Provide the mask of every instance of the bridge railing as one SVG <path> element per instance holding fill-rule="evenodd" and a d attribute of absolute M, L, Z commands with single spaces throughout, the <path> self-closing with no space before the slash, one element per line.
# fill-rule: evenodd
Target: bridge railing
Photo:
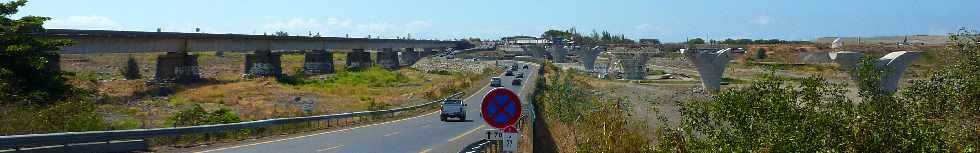
<path fill-rule="evenodd" d="M 345 119 L 375 117 L 390 115 L 394 115 L 398 113 L 415 110 L 436 104 L 440 104 L 444 100 L 460 96 L 464 93 L 459 92 L 442 99 L 406 107 L 374 111 L 366 111 L 313 116 L 282 118 L 270 119 L 226 124 L 206 125 L 182 127 L 122 130 L 54 133 L 4 136 L 0 136 L 0 152 L 3 148 L 19 150 L 26 147 L 51 146 L 61 145 L 66 146 L 73 144 L 86 143 L 155 138 L 159 137 L 176 136 L 205 133 L 216 133 L 266 127 L 277 125 L 282 125 L 323 121 L 333 121 Z"/>

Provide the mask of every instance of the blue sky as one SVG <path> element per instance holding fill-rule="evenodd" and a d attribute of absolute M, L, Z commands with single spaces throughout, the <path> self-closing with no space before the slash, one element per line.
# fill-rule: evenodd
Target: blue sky
<path fill-rule="evenodd" d="M 600 0 L 578 1 L 552 0 L 284 0 L 280 1 L 258 0 L 174 0 L 156 1 L 134 0 L 32 0 L 17 16 L 30 15 L 54 17 L 46 24 L 47 28 L 95 29 L 153 31 L 160 27 L 165 31 L 192 32 L 195 27 L 209 33 L 263 34 L 280 30 L 305 35 L 312 31 L 328 36 L 344 36 L 348 34 L 352 37 L 379 36 L 386 38 L 411 34 L 413 38 L 441 39 L 475 37 L 494 39 L 505 36 L 520 35 L 538 36 L 547 29 L 565 29 L 573 27 L 584 33 L 596 29 L 625 34 L 628 38 L 658 38 L 668 41 L 679 41 L 696 37 L 716 39 L 732 38 L 808 40 L 822 36 L 882 36 L 923 34 L 940 35 L 955 31 L 960 27 L 980 29 L 980 1 L 974 0 L 793 0 L 770 1 L 758 0 L 689 0 L 684 1 L 644 0 Z"/>

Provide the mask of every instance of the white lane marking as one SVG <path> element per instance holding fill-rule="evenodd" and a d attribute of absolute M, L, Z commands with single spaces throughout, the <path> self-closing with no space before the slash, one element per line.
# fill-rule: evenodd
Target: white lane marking
<path fill-rule="evenodd" d="M 486 126 L 484 125 L 480 125 L 480 126 L 470 130 L 470 131 L 464 133 L 460 135 L 448 140 L 448 142 L 452 142 L 457 140 L 458 139 L 459 139 L 476 131 Z"/>
<path fill-rule="evenodd" d="M 418 152 L 421 153 L 427 153 L 431 151 L 433 149 L 429 148 L 427 148 Z"/>
<path fill-rule="evenodd" d="M 342 147 L 345 145 L 339 145 L 337 146 L 331 147 L 323 149 L 316 150 L 316 152 L 321 152 L 330 150 Z"/>
<path fill-rule="evenodd" d="M 427 125 L 420 126 L 420 128 L 425 128 L 430 127 L 433 125 L 431 124 L 425 124 Z"/>
<path fill-rule="evenodd" d="M 432 115 L 439 112 L 440 111 L 435 111 L 430 113 L 418 116 L 392 121 L 367 125 L 360 126 L 346 129 L 338 130 L 334 131 L 330 131 L 319 133 L 295 137 L 268 141 L 250 144 L 221 148 L 196 152 L 197 153 L 202 153 L 218 151 L 238 148 L 258 145 L 271 143 L 276 142 L 291 140 L 308 137 L 332 133 L 348 131 L 360 128 L 368 127 L 372 126 L 385 124 L 403 121 L 418 118 L 420 117 Z"/>
<path fill-rule="evenodd" d="M 393 132 L 388 134 L 382 135 L 386 137 L 398 134 L 401 132 Z"/>
<path fill-rule="evenodd" d="M 353 130 L 355 129 L 385 124 L 403 121 L 406 120 L 432 115 L 441 111 L 435 111 L 430 113 L 418 116 L 392 121 L 361 126 L 345 129 L 333 131 L 330 131 L 301 136 L 269 141 L 243 145 L 228 147 L 215 149 L 196 152 L 194 153 L 202 153 L 219 151 L 238 148 L 258 145 L 291 140 L 320 135 Z M 486 125 L 481 125 L 481 126 L 455 138 L 450 141 L 460 138 L 473 132 L 481 127 L 483 127 Z M 488 89 L 489 83 L 483 87 L 482 87 L 480 91 L 483 91 L 483 89 Z M 465 99 L 471 99 L 475 96 L 480 94 L 473 94 Z M 502 75 L 503 73 L 499 74 Z"/>

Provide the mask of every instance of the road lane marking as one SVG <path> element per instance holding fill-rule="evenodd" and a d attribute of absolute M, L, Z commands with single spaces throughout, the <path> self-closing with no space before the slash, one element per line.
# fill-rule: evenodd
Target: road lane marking
<path fill-rule="evenodd" d="M 452 142 L 457 140 L 458 139 L 459 139 L 476 131 L 486 126 L 484 125 L 486 124 L 484 124 L 472 129 L 471 130 L 460 135 L 448 140 L 448 142 Z"/>
<path fill-rule="evenodd" d="M 433 125 L 431 124 L 427 124 L 419 127 L 424 128 L 430 127 Z"/>
<path fill-rule="evenodd" d="M 339 148 L 345 146 L 343 145 L 340 145 L 336 146 L 323 149 L 316 150 L 316 152 L 321 152 L 330 150 Z"/>
<path fill-rule="evenodd" d="M 368 127 L 372 126 L 385 124 L 403 121 L 431 115 L 439 112 L 440 111 L 435 111 L 430 113 L 418 116 L 392 121 L 367 125 L 360 126 L 351 128 L 338 130 L 334 131 L 330 131 L 301 136 L 282 139 L 262 142 L 250 144 L 221 148 L 196 152 L 197 153 L 202 153 L 219 151 L 244 147 L 253 146 L 277 142 L 297 139 L 314 136 L 334 133 L 348 131 L 360 128 Z"/>
<path fill-rule="evenodd" d="M 398 134 L 401 132 L 396 132 L 398 131 L 394 132 L 388 134 L 382 135 L 386 137 Z"/>
<path fill-rule="evenodd" d="M 204 153 L 232 149 L 259 145 L 272 143 L 277 142 L 286 141 L 314 136 L 335 133 L 348 131 L 361 128 L 379 125 L 397 122 L 403 121 L 431 115 L 441 112 L 439 111 L 435 111 L 430 113 L 408 118 L 391 121 L 386 122 L 367 125 L 338 130 L 312 134 L 295 137 L 281 139 L 255 143 L 236 146 L 215 149 L 195 152 L 196 153 Z M 464 134 L 456 137 L 450 140 L 450 142 L 460 138 L 473 132 L 485 126 L 486 125 L 481 125 L 481 126 L 471 130 Z M 477 92 L 479 92 L 489 88 L 489 83 L 488 83 Z M 475 96 L 480 95 L 486 95 L 484 94 L 477 94 L 475 93 L 465 99 L 471 99 Z M 504 74 L 502 73 L 497 76 Z"/>
<path fill-rule="evenodd" d="M 427 153 L 431 151 L 433 149 L 429 148 L 427 148 L 418 152 L 421 153 Z"/>

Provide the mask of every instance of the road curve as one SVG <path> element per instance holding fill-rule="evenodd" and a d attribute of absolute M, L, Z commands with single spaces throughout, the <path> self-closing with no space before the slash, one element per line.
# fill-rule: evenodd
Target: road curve
<path fill-rule="evenodd" d="M 320 153 L 343 152 L 374 153 L 403 152 L 457 152 L 470 143 L 476 142 L 485 137 L 484 130 L 490 128 L 480 117 L 480 104 L 484 95 L 492 88 L 485 86 L 480 90 L 464 99 L 467 105 L 467 121 L 459 122 L 440 122 L 438 111 L 404 119 L 338 130 L 295 136 L 287 138 L 239 145 L 198 151 L 197 152 L 260 153 L 278 152 L 285 153 Z M 511 85 L 514 76 L 502 76 L 504 87 L 511 89 L 521 95 L 527 95 L 524 87 L 534 85 L 534 72 L 539 68 L 532 64 L 528 69 L 518 69 L 526 75 L 522 86 Z M 527 102 L 527 97 L 521 97 L 522 102 Z"/>

